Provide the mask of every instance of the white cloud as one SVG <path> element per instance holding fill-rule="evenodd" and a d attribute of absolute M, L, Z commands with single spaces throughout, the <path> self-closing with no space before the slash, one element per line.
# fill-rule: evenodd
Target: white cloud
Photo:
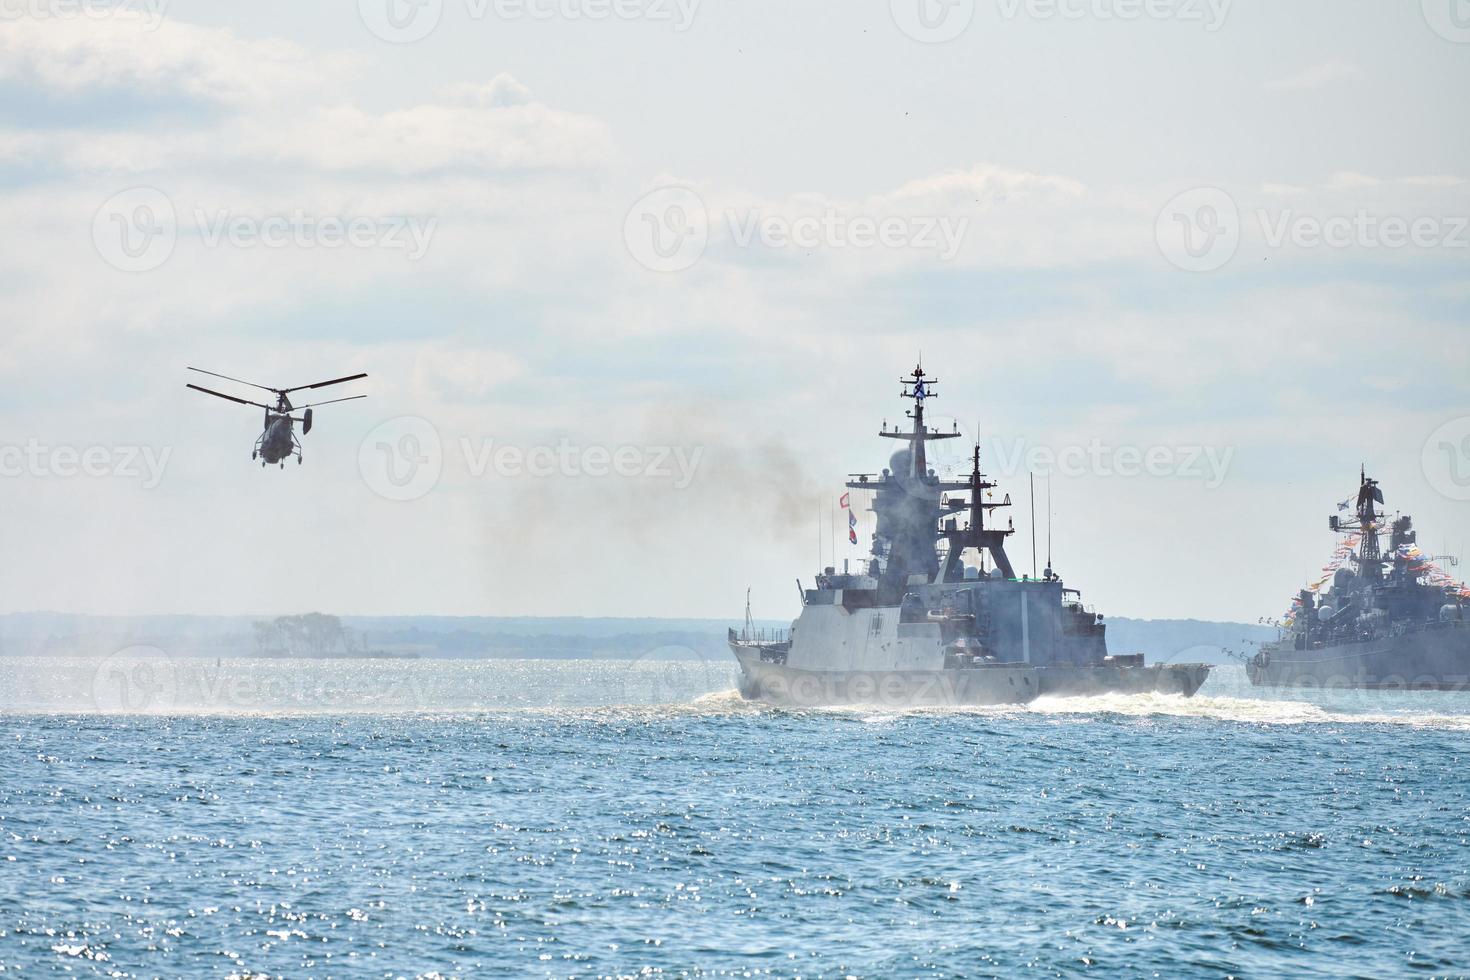
<path fill-rule="evenodd" d="M 521 358 L 503 351 L 469 348 L 461 341 L 451 347 L 443 344 L 420 346 L 415 353 L 412 383 L 415 394 L 419 397 L 438 403 L 482 398 L 503 385 L 525 375 L 529 367 Z"/>
<path fill-rule="evenodd" d="M 310 90 L 347 63 L 339 56 L 311 56 L 302 48 L 288 41 L 243 39 L 229 31 L 192 25 L 171 19 L 154 26 L 145 16 L 122 13 L 103 19 L 8 19 L 0 23 L 0 82 L 33 88 L 48 96 L 73 99 L 120 98 L 135 100 L 176 99 L 229 106 L 258 105 L 291 93 Z"/>
<path fill-rule="evenodd" d="M 1262 86 L 1268 91 L 1277 92 L 1311 90 L 1358 78 L 1363 75 L 1362 69 L 1352 63 L 1339 60 L 1333 60 L 1309 67 L 1285 77 L 1268 81 Z"/>
<path fill-rule="evenodd" d="M 529 104 L 535 101 L 529 89 L 507 73 L 501 73 L 485 84 L 458 83 L 441 90 L 441 102 L 499 108 Z"/>
<path fill-rule="evenodd" d="M 611 154 L 611 139 L 604 126 L 595 120 L 552 109 L 540 103 L 498 104 L 474 105 L 427 104 L 377 115 L 349 105 L 322 109 L 280 132 L 263 125 L 252 133 L 246 150 L 324 171 L 358 171 L 397 174 L 417 174 L 448 170 L 567 170 L 593 168 L 605 163 Z"/>

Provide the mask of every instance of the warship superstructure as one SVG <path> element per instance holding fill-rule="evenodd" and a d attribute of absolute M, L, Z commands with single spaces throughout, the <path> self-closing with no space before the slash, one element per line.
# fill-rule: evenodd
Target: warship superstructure
<path fill-rule="evenodd" d="M 1470 686 L 1470 592 L 1419 549 L 1410 516 L 1390 517 L 1379 509 L 1385 500 L 1379 484 L 1363 472 L 1352 515 L 1329 517 L 1329 530 L 1344 536 L 1322 579 L 1300 591 L 1284 621 L 1280 640 L 1264 645 L 1246 666 L 1254 685 L 1383 689 L 1463 690 Z M 1354 503 L 1351 499 L 1338 505 L 1344 512 Z"/>
<path fill-rule="evenodd" d="M 982 473 L 978 446 L 971 455 L 968 479 L 945 479 L 929 467 L 927 444 L 961 435 L 933 430 L 925 423 L 925 404 L 938 384 L 918 366 L 903 383 L 902 397 L 912 401 L 910 430 L 884 425 L 880 437 L 905 443 L 881 474 L 855 474 L 846 485 L 849 493 L 871 493 L 875 524 L 870 555 L 855 568 L 824 567 L 810 589 L 801 588 L 802 610 L 788 632 L 730 631 L 729 644 L 740 665 L 743 696 L 783 704 L 983 705 L 1027 702 L 1040 696 L 1159 692 L 1193 696 L 1209 673 L 1208 665 L 1145 665 L 1143 655 L 1109 656 L 1103 620 L 1049 566 L 1041 576 L 1018 576 L 1005 549 L 1014 521 L 1000 527 L 995 511 L 1010 506 L 1009 496 L 994 500 L 996 485 Z"/>

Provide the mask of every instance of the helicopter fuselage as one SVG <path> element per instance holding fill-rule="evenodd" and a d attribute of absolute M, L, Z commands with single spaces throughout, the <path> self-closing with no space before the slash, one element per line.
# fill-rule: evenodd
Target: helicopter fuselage
<path fill-rule="evenodd" d="M 296 453 L 296 441 L 293 429 L 293 420 L 289 414 L 278 414 L 268 411 L 263 432 L 257 443 L 256 453 L 265 464 L 274 464 L 282 462 Z"/>

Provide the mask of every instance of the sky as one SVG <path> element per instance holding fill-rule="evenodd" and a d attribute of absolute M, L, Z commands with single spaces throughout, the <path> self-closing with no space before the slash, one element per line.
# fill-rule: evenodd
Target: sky
<path fill-rule="evenodd" d="M 1105 614 L 1242 621 L 1278 616 L 1336 546 L 1326 522 L 1366 466 L 1433 554 L 1464 554 L 1470 534 L 1470 141 L 1462 104 L 1470 79 L 1470 6 L 1462 0 L 802 0 L 349 0 L 228 4 L 198 0 L 0 0 L 0 319 L 0 503 L 5 515 L 0 611 L 741 617 L 747 587 L 758 618 L 789 618 L 819 565 L 858 558 L 835 511 L 848 474 L 881 470 L 893 447 L 877 430 L 904 420 L 898 382 L 919 360 L 938 383 L 929 421 L 966 437 L 946 443 L 938 467 L 962 467 L 978 441 L 985 469 L 1012 495 L 1017 568 L 1031 568 L 1029 482 L 1037 484 L 1039 549 L 1063 576 Z M 277 388 L 367 372 L 369 379 L 316 394 L 369 397 L 319 409 L 299 463 L 265 469 L 249 458 L 261 413 L 185 389 L 192 380 L 253 400 L 266 393 L 189 373 L 190 365 Z"/>

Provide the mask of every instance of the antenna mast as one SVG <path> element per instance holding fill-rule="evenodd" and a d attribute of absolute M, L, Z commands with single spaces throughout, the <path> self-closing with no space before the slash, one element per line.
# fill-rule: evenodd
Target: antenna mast
<path fill-rule="evenodd" d="M 1046 536 L 1046 569 L 1049 574 L 1052 569 L 1052 512 L 1051 489 L 1051 477 L 1049 474 L 1046 484 L 1046 501 L 1048 509 Z"/>
<path fill-rule="evenodd" d="M 1031 527 L 1031 546 L 1033 562 L 1033 570 L 1032 579 L 1036 578 L 1036 530 L 1035 511 L 1034 472 L 1030 473 L 1030 505 Z"/>

